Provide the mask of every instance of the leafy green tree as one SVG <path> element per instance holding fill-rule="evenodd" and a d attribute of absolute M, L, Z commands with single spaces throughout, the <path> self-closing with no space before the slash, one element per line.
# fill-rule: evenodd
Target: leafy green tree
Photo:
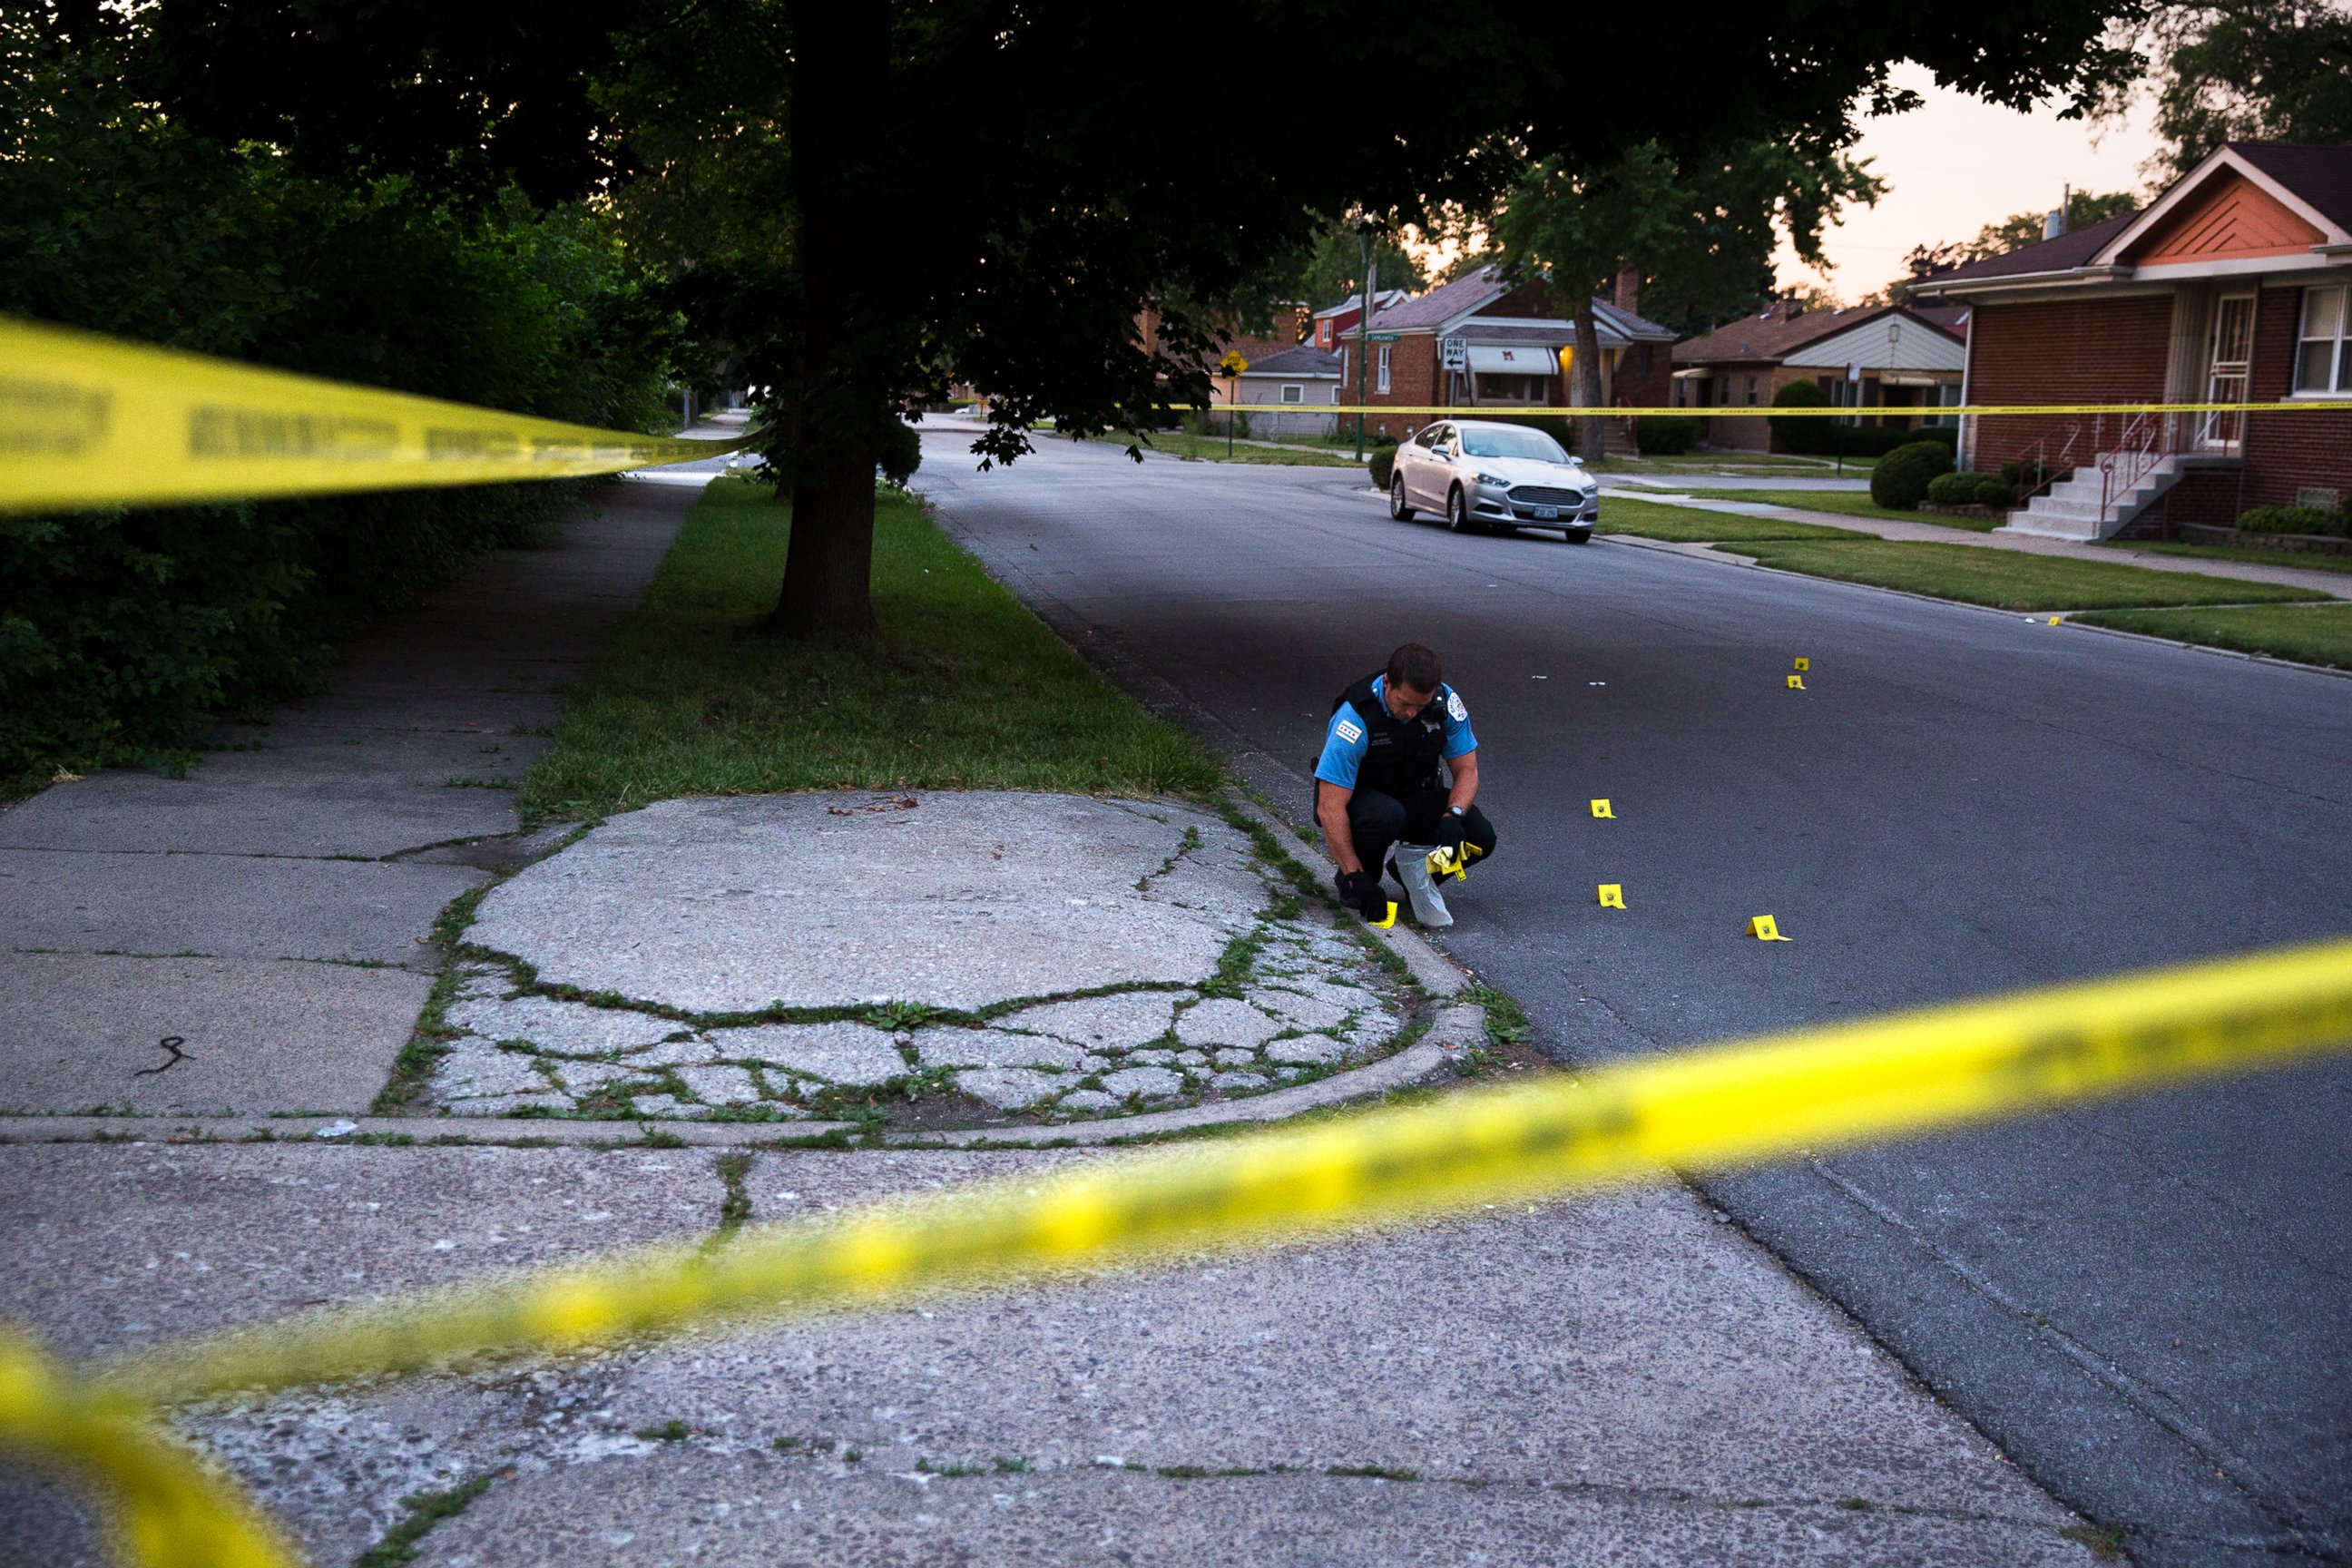
<path fill-rule="evenodd" d="M 2130 41 L 2156 66 L 2150 78 L 2111 53 L 2101 72 L 2095 112 L 2103 119 L 2120 120 L 2152 89 L 2156 131 L 2166 146 L 2142 171 L 2159 183 L 2174 180 L 2225 142 L 2235 140 L 2270 140 L 2326 144 L 2352 140 L 2352 9 L 2338 0 L 2223 0 L 2151 6 Z"/>
<path fill-rule="evenodd" d="M 1805 261 L 1820 264 L 1822 235 L 1845 203 L 1873 203 L 1885 186 L 1844 151 L 1853 136 L 1848 132 L 1820 139 L 1752 140 L 1719 151 L 1678 156 L 1660 142 L 1644 142 L 1597 169 L 1556 155 L 1537 161 L 1516 181 L 1486 222 L 1491 247 L 1507 279 L 1548 280 L 1556 310 L 1564 305 L 1575 322 L 1577 348 L 1570 363 L 1576 403 L 1595 411 L 1580 417 L 1580 444 L 1590 460 L 1602 452 L 1601 382 L 1593 297 L 1624 266 L 1643 279 L 1643 297 L 1679 310 L 1703 310 L 1729 300 L 1753 298 L 1759 276 L 1769 283 L 1771 257 L 1784 232 Z"/>
<path fill-rule="evenodd" d="M 1426 7 L 1389 0 L 1241 0 L 1220 13 L 1220 38 L 1256 58 L 1313 58 L 1339 79 L 1395 72 L 1397 38 L 1410 37 L 1415 79 L 1476 89 L 1370 94 L 1322 129 L 1311 153 L 1278 135 L 1204 139 L 1210 111 L 1164 89 L 1170 37 L 1164 14 L 1065 0 L 619 0 L 466 8 L 454 0 L 261 0 L 248 28 L 243 0 L 159 0 L 156 8 L 195 19 L 179 58 L 237 71 L 234 90 L 208 94 L 199 68 L 160 94 L 206 124 L 240 124 L 302 163 L 433 178 L 437 149 L 470 195 L 516 181 L 538 202 L 594 191 L 620 213 L 638 255 L 658 257 L 705 333 L 732 344 L 748 379 L 771 389 L 770 469 L 795 488 L 795 525 L 772 626 L 789 634 L 867 631 L 874 473 L 884 417 L 967 380 L 992 392 L 983 461 L 1015 459 L 1041 418 L 1080 433 L 1154 429 L 1171 404 L 1205 403 L 1211 329 L 1194 301 L 1226 301 L 1281 257 L 1310 246 L 1326 215 L 1360 209 L 1409 220 L 1438 205 L 1489 202 L 1529 163 L 1557 157 L 1596 169 L 1654 136 L 1683 152 L 1767 135 L 1836 136 L 1858 101 L 1878 110 L 1912 101 L 1886 79 L 1890 61 L 1918 60 L 1945 86 L 2016 106 L 2077 90 L 2101 64 L 2105 26 L 2137 0 L 1934 0 L 1927 14 L 1865 0 L 1816 0 L 1676 38 L 1673 95 L 1642 71 L 1593 71 L 1590 62 L 1654 55 L 1655 16 L 1523 0 L 1462 0 L 1434 26 Z M 236 43 L 258 30 L 268 65 L 242 71 Z M 1151 353 L 1139 342 L 1138 311 L 1164 305 Z"/>

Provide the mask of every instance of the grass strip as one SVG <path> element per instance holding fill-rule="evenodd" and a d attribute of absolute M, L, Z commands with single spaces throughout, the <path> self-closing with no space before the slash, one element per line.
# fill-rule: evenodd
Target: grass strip
<path fill-rule="evenodd" d="M 1762 541 L 1737 545 L 1738 552 L 1779 569 L 2003 609 L 2021 610 L 2074 610 L 2308 601 L 2325 597 L 2309 590 L 1979 546 L 1875 540 L 1846 534 L 1838 542 Z"/>
<path fill-rule="evenodd" d="M 2081 616 L 2073 618 L 2093 625 L 2338 669 L 2352 669 L 2352 604 L 2336 602 L 2305 606 L 2266 606 L 2206 609 L 2184 608 L 2116 610 Z"/>
<path fill-rule="evenodd" d="M 1706 542 L 1760 540 L 1846 540 L 1855 536 L 1832 527 L 1791 521 L 1774 520 L 1631 499 L 1612 490 L 1602 495 L 1597 531 L 1602 534 L 1630 534 L 1672 542 Z"/>
<path fill-rule="evenodd" d="M 1898 510 L 1877 505 L 1866 491 L 1823 491 L 1759 489 L 1709 490 L 1709 498 L 1814 510 L 1875 520 L 1923 523 L 1972 531 L 1990 531 L 1999 526 L 2000 519 L 1954 516 L 1920 510 Z"/>
<path fill-rule="evenodd" d="M 678 795 L 749 794 L 830 787 L 1027 789 L 1138 795 L 1212 791 L 1223 781 L 1221 764 L 1189 733 L 1152 716 L 1103 679 L 931 524 L 915 500 L 892 495 L 877 500 L 872 590 L 880 635 L 855 646 L 825 647 L 773 638 L 753 629 L 773 603 L 785 559 L 791 509 L 748 479 L 719 479 L 708 488 L 665 559 L 646 599 L 624 624 L 588 688 L 559 721 L 552 744 L 526 778 L 519 803 L 527 821 L 592 817 Z"/>
<path fill-rule="evenodd" d="M 2109 546 L 2123 552 L 2160 553 L 2180 557 L 2352 574 L 2352 555 L 2221 545 L 2201 545 L 2165 541 L 2113 541 Z"/>
<path fill-rule="evenodd" d="M 1248 437 L 1234 441 L 1229 455 L 1223 434 L 1198 435 L 1181 430 L 1153 432 L 1144 449 L 1187 459 L 1276 466 L 1310 466 L 1351 468 L 1360 467 L 1349 454 L 1307 446 L 1254 444 Z M 1102 437 L 1124 447 L 1129 442 L 1124 437 Z"/>

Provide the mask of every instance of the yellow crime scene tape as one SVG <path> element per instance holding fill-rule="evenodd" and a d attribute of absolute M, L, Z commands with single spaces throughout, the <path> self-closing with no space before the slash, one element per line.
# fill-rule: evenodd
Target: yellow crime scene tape
<path fill-rule="evenodd" d="M 72 1468 L 126 1498 L 125 1554 L 152 1568 L 198 1562 L 279 1564 L 294 1560 L 249 1506 L 145 1424 L 142 1410 L 202 1397 L 396 1373 L 481 1352 L 569 1350 L 718 1318 L 860 1305 L 1174 1252 L 1235 1248 L 1342 1226 L 1398 1223 L 1500 1200 L 1557 1194 L 1691 1170 L 1712 1170 L 2074 1104 L 2208 1076 L 2292 1062 L 2352 1045 L 2352 941 L 2342 941 L 1814 1029 L 1503 1086 L 1063 1172 L 871 1205 L 833 1219 L 750 1228 L 722 1245 L 656 1247 L 192 1339 L 68 1374 L 19 1344 L 0 1354 L 0 1439 Z"/>
<path fill-rule="evenodd" d="M 587 476 L 722 455 L 750 444 L 656 437 L 583 426 L 132 344 L 89 333 L 0 318 L 0 512 L 157 504 Z"/>

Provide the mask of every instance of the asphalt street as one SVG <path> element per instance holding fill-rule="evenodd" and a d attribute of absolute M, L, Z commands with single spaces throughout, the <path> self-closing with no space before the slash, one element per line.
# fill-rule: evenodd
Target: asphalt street
<path fill-rule="evenodd" d="M 1309 766 L 1332 696 L 1408 637 L 1437 647 L 1472 710 L 1499 852 L 1456 898 L 1450 951 L 1528 1005 L 1545 1047 L 1565 1061 L 1595 1059 L 2352 931 L 2352 679 L 1611 542 L 1465 536 L 1393 521 L 1352 471 L 1128 460 L 1114 447 L 1045 438 L 1034 457 L 982 474 L 957 430 L 931 426 L 917 486 L 991 569 L 1130 689 L 1204 729 L 1302 821 Z M 1709 1183 L 1706 1191 L 1759 1240 L 1849 1311 L 2032 1476 L 2157 1564 L 2347 1563 L 2352 1549 L 2352 1067 L 2331 1064 Z M 1789 944 L 1743 938 L 1757 913 L 1775 914 Z M 1598 883 L 1623 884 L 1624 911 L 1597 906 Z M 1803 692 L 1784 686 L 1795 657 L 1811 660 Z M 1593 820 L 1591 797 L 1611 797 L 1617 819 Z"/>

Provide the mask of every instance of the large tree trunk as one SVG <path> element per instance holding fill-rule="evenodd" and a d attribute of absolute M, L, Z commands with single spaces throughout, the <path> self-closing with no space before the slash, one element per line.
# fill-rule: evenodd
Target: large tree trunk
<path fill-rule="evenodd" d="M 793 517 L 783 583 L 767 626 L 786 636 L 833 638 L 869 636 L 876 627 L 870 595 L 875 474 L 882 422 L 888 415 L 886 310 L 860 254 L 873 243 L 871 157 L 884 121 L 889 71 L 889 0 L 816 0 L 793 5 L 793 79 L 790 110 L 791 172 L 797 221 L 793 237 L 797 301 L 792 335 L 797 371 L 787 465 L 793 494 Z"/>
<path fill-rule="evenodd" d="M 1590 411 L 1578 416 L 1578 444 L 1587 463 L 1599 463 L 1605 455 L 1605 418 L 1602 410 L 1601 359 L 1598 343 L 1597 324 L 1589 290 L 1579 289 L 1571 308 L 1577 340 L 1571 367 L 1575 384 L 1574 403 Z"/>

